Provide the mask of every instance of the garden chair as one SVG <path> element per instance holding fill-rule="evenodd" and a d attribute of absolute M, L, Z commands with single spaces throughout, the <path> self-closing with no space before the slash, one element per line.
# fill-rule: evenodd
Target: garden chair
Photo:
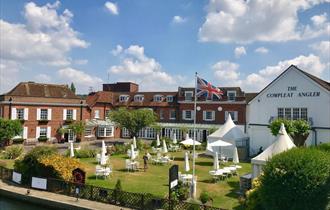
<path fill-rule="evenodd" d="M 131 161 L 128 159 L 126 159 L 125 162 L 125 167 L 128 172 L 131 170 Z"/>

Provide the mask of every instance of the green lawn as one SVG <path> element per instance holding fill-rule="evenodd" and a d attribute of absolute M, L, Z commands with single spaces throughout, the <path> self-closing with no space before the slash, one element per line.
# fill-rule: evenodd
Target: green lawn
<path fill-rule="evenodd" d="M 125 169 L 125 155 L 118 155 L 116 156 L 111 156 L 110 159 L 111 164 L 114 171 L 110 178 L 104 180 L 100 178 L 96 179 L 94 175 L 96 162 L 94 158 L 81 159 L 85 164 L 88 176 L 87 183 L 94 185 L 111 188 L 114 188 L 117 179 L 121 179 L 123 190 L 131 192 L 141 192 L 150 193 L 160 197 L 165 197 L 168 193 L 168 170 L 171 165 L 155 165 L 149 164 L 149 168 L 146 173 L 142 170 L 138 172 L 127 172 Z M 196 175 L 198 176 L 197 189 L 197 195 L 204 190 L 209 192 L 213 199 L 213 206 L 229 209 L 240 209 L 238 199 L 237 191 L 239 191 L 239 176 L 235 176 L 227 179 L 227 180 L 216 183 L 211 183 L 211 177 L 208 172 L 213 168 L 213 159 L 209 158 L 198 158 L 196 161 Z M 184 172 L 184 158 L 184 152 L 170 153 L 170 155 L 176 157 L 174 163 L 179 165 L 179 171 Z M 251 169 L 251 163 L 239 163 L 243 167 L 237 171 L 241 174 L 250 173 Z M 140 166 L 141 168 L 143 165 L 143 161 L 139 158 Z M 230 166 L 231 163 L 225 164 Z M 192 170 L 192 165 L 189 166 Z"/>

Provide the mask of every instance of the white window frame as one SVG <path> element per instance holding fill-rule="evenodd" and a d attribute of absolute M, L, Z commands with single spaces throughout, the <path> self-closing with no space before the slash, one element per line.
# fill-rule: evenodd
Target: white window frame
<path fill-rule="evenodd" d="M 176 118 L 176 110 L 170 110 L 169 115 L 169 119 L 171 120 L 175 120 Z M 172 115 L 173 111 L 174 113 L 174 118 Z"/>
<path fill-rule="evenodd" d="M 99 126 L 97 129 L 97 136 L 100 137 L 113 137 L 114 133 L 114 127 L 112 126 Z"/>
<path fill-rule="evenodd" d="M 100 117 L 100 110 L 94 110 L 94 119 L 99 119 Z"/>
<path fill-rule="evenodd" d="M 277 110 L 277 117 L 280 118 L 284 118 L 284 108 L 282 107 L 278 107 Z"/>
<path fill-rule="evenodd" d="M 39 137 L 43 137 L 47 138 L 48 137 L 47 133 L 48 133 L 47 129 L 48 131 L 47 127 L 40 127 L 39 132 Z"/>
<path fill-rule="evenodd" d="M 73 109 L 67 109 L 66 111 L 66 115 L 65 119 L 68 120 L 73 120 L 73 111 L 74 113 Z"/>
<path fill-rule="evenodd" d="M 40 120 L 48 120 L 48 109 L 40 109 Z"/>
<path fill-rule="evenodd" d="M 143 102 L 144 100 L 144 95 L 135 95 L 134 98 L 134 102 Z"/>
<path fill-rule="evenodd" d="M 164 110 L 159 110 L 159 117 L 162 121 L 164 118 Z"/>
<path fill-rule="evenodd" d="M 193 91 L 185 91 L 184 93 L 185 97 L 185 101 L 192 101 L 194 96 L 193 93 Z M 191 98 L 188 99 L 187 96 L 189 94 L 191 94 Z"/>
<path fill-rule="evenodd" d="M 24 108 L 16 108 L 16 119 L 23 120 L 24 120 Z"/>
<path fill-rule="evenodd" d="M 163 95 L 154 95 L 153 100 L 156 102 L 162 102 L 163 100 Z"/>
<path fill-rule="evenodd" d="M 93 128 L 91 127 L 86 127 L 84 131 L 84 135 L 85 137 L 89 137 L 93 136 L 92 133 Z"/>
<path fill-rule="evenodd" d="M 109 115 L 111 111 L 112 110 L 107 109 L 109 110 L 105 110 L 105 119 L 109 119 Z"/>
<path fill-rule="evenodd" d="M 215 119 L 215 111 L 211 110 L 207 110 L 203 111 L 203 120 L 206 121 L 214 121 Z M 211 113 L 211 118 L 208 118 L 208 114 Z"/>
<path fill-rule="evenodd" d="M 232 119 L 235 123 L 235 120 L 237 123 L 238 119 L 238 111 L 225 111 L 225 120 L 227 120 L 229 112 L 230 113 L 234 113 L 232 114 L 231 115 Z"/>
<path fill-rule="evenodd" d="M 227 91 L 227 97 L 228 101 L 235 101 L 236 99 L 237 94 L 235 90 L 231 90 Z M 234 97 L 232 100 L 229 95 L 232 93 L 234 93 Z"/>
<path fill-rule="evenodd" d="M 194 116 L 194 111 L 192 110 L 183 110 L 183 112 L 182 119 L 185 120 L 193 120 Z M 190 116 L 191 114 L 190 118 L 187 118 L 187 114 L 189 111 L 191 113 Z"/>
<path fill-rule="evenodd" d="M 166 97 L 166 101 L 169 102 L 173 102 L 174 100 L 174 96 L 172 95 L 167 95 Z"/>
<path fill-rule="evenodd" d="M 120 95 L 119 98 L 119 102 L 127 102 L 129 98 L 129 95 Z"/>

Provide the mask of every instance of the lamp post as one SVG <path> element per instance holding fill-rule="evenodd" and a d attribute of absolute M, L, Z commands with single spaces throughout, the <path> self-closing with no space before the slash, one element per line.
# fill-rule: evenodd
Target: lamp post
<path fill-rule="evenodd" d="M 80 121 L 82 121 L 82 113 L 83 101 L 81 101 L 80 104 Z"/>
<path fill-rule="evenodd" d="M 8 119 L 11 119 L 12 105 L 12 99 L 10 96 L 9 101 L 9 114 Z"/>

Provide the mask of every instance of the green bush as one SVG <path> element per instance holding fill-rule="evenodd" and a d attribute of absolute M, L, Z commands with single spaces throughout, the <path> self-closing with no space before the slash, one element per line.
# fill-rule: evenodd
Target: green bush
<path fill-rule="evenodd" d="M 260 190 L 262 202 L 265 209 L 273 210 L 282 209 L 293 210 L 324 209 L 327 204 L 327 197 L 330 192 L 330 155 L 327 153 L 314 148 L 296 148 L 273 157 L 263 168 L 264 174 L 261 178 L 261 186 Z"/>
<path fill-rule="evenodd" d="M 202 191 L 200 195 L 200 201 L 204 204 L 205 204 L 210 200 L 210 196 L 208 192 L 204 191 Z"/>
<path fill-rule="evenodd" d="M 12 139 L 12 143 L 15 144 L 21 144 L 25 141 L 24 140 L 23 138 L 14 138 L 16 139 Z"/>
<path fill-rule="evenodd" d="M 248 190 L 246 193 L 245 209 L 248 210 L 262 210 L 266 209 L 262 207 L 262 196 L 260 192 L 261 183 L 260 178 L 255 178 L 252 183 L 252 189 Z"/>
<path fill-rule="evenodd" d="M 49 141 L 48 140 L 48 138 L 46 137 L 40 137 L 39 136 L 38 141 L 43 142 Z"/>
<path fill-rule="evenodd" d="M 116 155 L 122 154 L 126 154 L 128 149 L 130 149 L 130 145 L 128 144 L 129 145 L 121 144 L 116 144 L 112 146 L 110 152 L 111 154 Z"/>
<path fill-rule="evenodd" d="M 42 172 L 43 166 L 39 163 L 38 159 L 44 156 L 52 155 L 57 153 L 57 149 L 55 147 L 45 146 L 37 146 L 27 153 L 22 160 L 16 160 L 14 166 L 15 171 L 22 173 L 22 183 L 28 183 L 30 180 L 31 176 L 39 176 Z"/>
<path fill-rule="evenodd" d="M 6 147 L 4 152 L 3 153 L 2 157 L 5 159 L 15 159 L 19 157 L 24 151 L 23 146 L 19 145 L 14 145 Z"/>
<path fill-rule="evenodd" d="M 330 143 L 323 143 L 321 144 L 316 147 L 316 148 L 323 151 L 328 152 L 330 152 Z"/>
<path fill-rule="evenodd" d="M 96 157 L 97 151 L 94 149 L 83 148 L 79 150 L 76 150 L 74 151 L 75 155 L 75 157 L 80 158 L 91 158 Z"/>
<path fill-rule="evenodd" d="M 187 199 L 189 196 L 189 191 L 190 193 L 189 187 L 188 185 L 184 185 L 181 180 L 180 182 L 179 180 L 177 188 L 174 190 L 172 194 L 171 194 L 173 199 L 176 200 L 182 201 L 187 200 Z"/>
<path fill-rule="evenodd" d="M 151 147 L 155 147 L 156 149 L 157 145 L 157 141 L 156 140 L 152 140 L 151 145 Z"/>

